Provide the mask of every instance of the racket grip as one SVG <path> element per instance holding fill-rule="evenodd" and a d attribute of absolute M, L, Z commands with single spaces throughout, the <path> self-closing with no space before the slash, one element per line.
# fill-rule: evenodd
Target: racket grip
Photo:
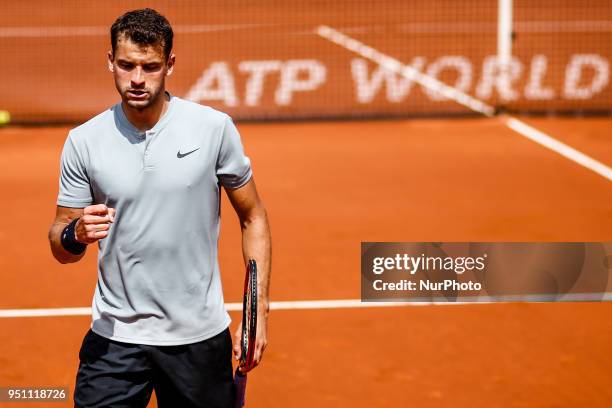
<path fill-rule="evenodd" d="M 247 375 L 241 373 L 237 369 L 234 378 L 235 401 L 234 408 L 240 408 L 244 407 L 245 402 L 246 390 L 247 379 Z"/>

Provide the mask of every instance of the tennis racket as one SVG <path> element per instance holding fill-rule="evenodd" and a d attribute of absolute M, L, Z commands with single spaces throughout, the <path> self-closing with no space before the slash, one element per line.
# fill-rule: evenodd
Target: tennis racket
<path fill-rule="evenodd" d="M 241 355 L 238 368 L 236 370 L 234 378 L 235 394 L 235 408 L 241 408 L 245 406 L 245 401 L 247 378 L 247 374 L 240 372 L 239 368 L 244 366 L 247 370 L 252 367 L 255 348 L 257 320 L 257 265 L 255 260 L 249 260 L 247 266 L 244 286 L 241 342 Z"/>

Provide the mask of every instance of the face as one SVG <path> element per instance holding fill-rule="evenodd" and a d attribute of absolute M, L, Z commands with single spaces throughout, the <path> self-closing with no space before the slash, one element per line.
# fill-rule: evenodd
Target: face
<path fill-rule="evenodd" d="M 165 77 L 172 73 L 175 57 L 172 53 L 166 62 L 162 45 L 154 45 L 144 46 L 133 42 L 129 39 L 119 36 L 114 53 L 109 52 L 108 57 L 109 70 L 113 73 L 116 87 L 121 96 L 124 103 L 131 107 L 141 111 L 157 103 L 164 94 L 165 88 Z"/>

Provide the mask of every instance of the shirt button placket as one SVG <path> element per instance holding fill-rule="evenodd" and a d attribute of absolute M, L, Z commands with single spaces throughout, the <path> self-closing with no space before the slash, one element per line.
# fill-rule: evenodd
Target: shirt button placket
<path fill-rule="evenodd" d="M 146 141 L 146 133 L 144 132 L 139 132 L 138 135 L 140 151 L 142 156 L 142 163 L 143 169 L 146 168 L 147 163 L 146 162 L 146 144 L 145 139 Z"/>
<path fill-rule="evenodd" d="M 144 168 L 147 169 L 151 169 L 154 167 L 151 162 L 151 157 L 149 145 L 150 145 L 151 139 L 154 135 L 154 132 L 153 132 L 147 131 L 149 132 L 145 132 L 145 138 L 146 138 L 145 142 L 144 163 Z"/>

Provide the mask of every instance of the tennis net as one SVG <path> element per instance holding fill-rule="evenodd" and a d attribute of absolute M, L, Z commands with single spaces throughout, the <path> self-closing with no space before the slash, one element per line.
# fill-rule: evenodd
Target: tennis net
<path fill-rule="evenodd" d="M 119 100 L 105 61 L 110 46 L 109 29 L 115 18 L 127 10 L 146 6 L 155 8 L 169 19 L 175 31 L 176 69 L 166 85 L 173 94 L 226 111 L 237 119 L 272 119 L 470 114 L 484 106 L 486 112 L 501 108 L 516 112 L 612 112 L 612 92 L 609 82 L 609 61 L 612 56 L 612 9 L 607 1 L 550 0 L 510 2 L 510 13 L 500 13 L 500 5 L 509 0 L 433 0 L 421 3 L 396 0 L 279 1 L 275 0 L 185 1 L 114 2 L 108 3 L 39 0 L 31 2 L 4 2 L 0 9 L 0 46 L 4 84 L 0 96 L 0 109 L 10 111 L 14 121 L 23 123 L 83 121 Z"/>

